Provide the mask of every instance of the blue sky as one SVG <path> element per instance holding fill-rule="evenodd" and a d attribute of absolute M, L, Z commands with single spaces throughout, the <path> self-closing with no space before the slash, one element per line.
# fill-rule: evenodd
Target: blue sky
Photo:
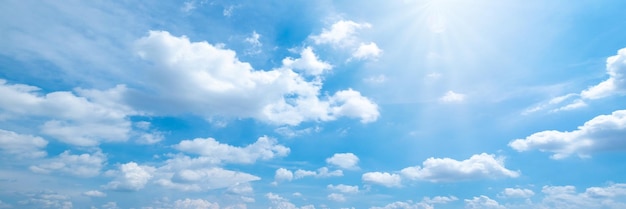
<path fill-rule="evenodd" d="M 626 80 L 626 1 L 493 1 L 419 0 L 355 2 L 345 1 L 103 1 L 6 1 L 0 11 L 0 208 L 445 208 L 626 208 Z"/>

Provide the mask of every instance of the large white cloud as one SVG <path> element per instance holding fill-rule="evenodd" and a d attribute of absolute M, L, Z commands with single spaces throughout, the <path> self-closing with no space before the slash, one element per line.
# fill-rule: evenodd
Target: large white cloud
<path fill-rule="evenodd" d="M 212 138 L 205 138 L 207 139 L 198 138 L 191 140 L 184 140 L 173 147 L 184 152 L 201 155 L 217 163 L 253 163 L 258 160 L 266 160 L 278 157 L 286 156 L 291 150 L 283 145 L 279 145 L 275 139 L 264 136 L 259 138 L 255 143 L 242 147 L 236 147 L 226 144 L 221 143 Z"/>
<path fill-rule="evenodd" d="M 573 131 L 560 131 L 550 130 L 535 133 L 523 139 L 517 139 L 509 143 L 509 146 L 518 151 L 539 150 L 545 152 L 553 152 L 552 158 L 556 159 L 560 159 L 576 154 L 581 157 L 586 157 L 595 152 L 613 150 L 626 150 L 626 139 L 623 138 L 626 136 L 626 110 L 618 110 L 609 115 L 600 115 L 586 122 Z"/>
<path fill-rule="evenodd" d="M 128 162 L 130 163 L 123 164 L 119 166 L 119 170 L 113 173 L 116 175 L 116 179 L 110 182 L 106 185 L 106 188 L 114 190 L 119 190 L 136 191 L 142 189 L 154 175 L 155 168 L 150 166 L 140 165 L 134 162 Z"/>
<path fill-rule="evenodd" d="M 352 153 L 336 153 L 331 157 L 326 159 L 326 163 L 345 169 L 354 169 L 358 168 L 358 166 L 359 158 L 355 155 Z"/>
<path fill-rule="evenodd" d="M 530 189 L 512 188 L 506 188 L 501 192 L 502 196 L 512 198 L 528 198 L 532 197 L 535 193 L 531 190 Z"/>
<path fill-rule="evenodd" d="M 134 113 L 131 109 L 116 100 L 121 98 L 126 90 L 125 86 L 117 86 L 105 91 L 76 89 L 77 95 L 71 92 L 63 91 L 58 91 L 40 95 L 38 87 L 20 84 L 9 84 L 4 80 L 0 79 L 0 95 L 7 99 L 0 100 L 0 117 L 9 120 L 18 120 L 24 117 L 40 117 L 46 120 L 41 126 L 41 132 L 69 144 L 81 146 L 95 146 L 102 142 L 120 142 L 128 140 L 131 127 L 128 115 Z"/>
<path fill-rule="evenodd" d="M 368 23 L 357 23 L 352 21 L 346 20 L 343 20 L 336 22 L 328 29 L 323 29 L 322 33 L 318 35 L 314 35 L 309 37 L 317 44 L 330 44 L 336 46 L 341 46 L 352 45 L 356 40 L 355 34 L 357 29 L 368 28 L 372 26 Z"/>
<path fill-rule="evenodd" d="M 362 180 L 367 183 L 377 184 L 382 185 L 388 187 L 400 187 L 401 185 L 401 176 L 397 174 L 393 174 L 384 172 L 367 172 L 362 175 Z"/>
<path fill-rule="evenodd" d="M 408 167 L 401 170 L 401 174 L 408 179 L 417 180 L 425 180 L 435 182 L 445 182 L 492 178 L 514 178 L 520 175 L 519 171 L 512 171 L 504 167 L 504 158 L 497 158 L 493 155 L 482 153 L 483 154 L 474 155 L 468 159 L 460 161 L 449 158 L 429 158 L 422 163 L 422 166 Z"/>
<path fill-rule="evenodd" d="M 59 172 L 81 177 L 91 177 L 99 175 L 102 168 L 107 159 L 103 153 L 99 151 L 90 154 L 86 153 L 78 155 L 74 155 L 69 152 L 70 151 L 66 151 L 53 158 L 44 160 L 42 164 L 30 166 L 29 169 L 34 172 L 39 173 L 44 173 Z"/>
<path fill-rule="evenodd" d="M 143 82 L 150 93 L 135 91 L 129 97 L 134 105 L 159 113 L 193 113 L 208 117 L 220 116 L 229 117 L 249 117 L 273 123 L 295 125 L 305 121 L 328 121 L 343 117 L 360 118 L 363 123 L 375 121 L 379 115 L 377 105 L 354 90 L 343 90 L 325 98 L 319 98 L 322 80 L 317 78 L 308 80 L 290 68 L 302 69 L 307 74 L 317 75 L 330 68 L 330 66 L 318 60 L 310 48 L 305 48 L 301 54 L 303 57 L 295 59 L 287 58 L 284 66 L 270 70 L 254 70 L 250 64 L 239 61 L 234 51 L 217 47 L 206 42 L 191 42 L 186 36 L 176 37 L 164 31 L 150 31 L 149 35 L 136 41 L 136 50 L 141 58 L 152 63 L 151 67 L 145 70 L 147 81 Z"/>
<path fill-rule="evenodd" d="M 606 65 L 607 74 L 609 75 L 609 78 L 595 86 L 593 86 L 581 92 L 582 98 L 589 99 L 597 99 L 602 98 L 616 94 L 622 94 L 626 93 L 626 48 L 621 48 L 616 55 L 607 58 Z"/>
<path fill-rule="evenodd" d="M 10 131 L 0 129 L 0 152 L 9 154 L 17 156 L 19 158 L 37 158 L 46 156 L 47 152 L 42 148 L 45 148 L 48 142 L 42 138 L 30 135 L 24 135 L 20 134 Z"/>

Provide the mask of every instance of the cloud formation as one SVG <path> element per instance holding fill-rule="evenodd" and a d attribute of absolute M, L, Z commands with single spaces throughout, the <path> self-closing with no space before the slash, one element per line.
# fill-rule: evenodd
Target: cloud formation
<path fill-rule="evenodd" d="M 519 176 L 520 172 L 507 169 L 504 165 L 504 158 L 497 158 L 493 155 L 482 153 L 483 154 L 474 155 L 465 160 L 459 161 L 449 158 L 429 158 L 423 162 L 421 166 L 408 167 L 401 170 L 401 174 L 408 179 L 415 180 L 424 180 L 434 182 L 446 182 L 470 180 L 481 179 L 504 178 L 515 178 Z"/>
<path fill-rule="evenodd" d="M 592 153 L 613 150 L 626 150 L 626 142 L 623 136 L 626 136 L 626 110 L 618 110 L 609 115 L 600 115 L 586 122 L 573 131 L 564 131 L 548 130 L 535 133 L 523 139 L 517 139 L 509 143 L 510 147 L 520 152 L 532 150 L 536 150 L 553 153 L 552 159 L 562 159 L 574 154 L 580 157 L 589 157 Z"/>

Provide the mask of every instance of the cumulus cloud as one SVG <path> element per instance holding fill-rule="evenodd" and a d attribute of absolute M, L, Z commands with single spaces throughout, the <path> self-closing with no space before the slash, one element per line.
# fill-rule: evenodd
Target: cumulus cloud
<path fill-rule="evenodd" d="M 359 191 L 359 187 L 357 186 L 353 186 L 341 184 L 337 185 L 329 184 L 327 187 L 328 189 L 341 192 L 344 193 L 358 193 Z"/>
<path fill-rule="evenodd" d="M 401 179 L 400 175 L 383 172 L 367 172 L 362 175 L 362 180 L 367 183 L 382 185 L 388 187 L 400 187 L 401 185 Z"/>
<path fill-rule="evenodd" d="M 275 175 L 275 180 L 278 181 L 291 181 L 293 178 L 293 174 L 291 171 L 284 168 L 280 168 L 276 170 Z"/>
<path fill-rule="evenodd" d="M 527 189 L 515 188 L 506 188 L 502 191 L 501 195 L 505 197 L 512 198 L 528 198 L 532 197 L 535 193 L 531 190 Z"/>
<path fill-rule="evenodd" d="M 609 115 L 600 115 L 586 122 L 573 131 L 558 131 L 552 130 L 537 132 L 523 139 L 517 139 L 509 143 L 509 146 L 520 152 L 531 150 L 539 150 L 543 152 L 549 152 L 554 153 L 551 157 L 554 159 L 561 159 L 569 156 L 575 154 L 581 157 L 586 157 L 595 152 L 614 150 L 626 150 L 626 142 L 623 137 L 626 135 L 626 110 L 618 110 Z"/>
<path fill-rule="evenodd" d="M 312 177 L 320 178 L 335 177 L 343 176 L 343 171 L 341 170 L 337 170 L 331 171 L 326 167 L 321 167 L 315 171 L 299 169 L 294 172 L 291 171 L 286 169 L 282 168 L 277 169 L 275 177 L 276 180 L 285 180 L 290 181 L 293 179 L 299 179 L 311 176 Z"/>
<path fill-rule="evenodd" d="M 318 76 L 331 69 L 332 67 L 331 65 L 325 62 L 319 60 L 317 56 L 314 53 L 312 47 L 305 47 L 300 54 L 300 58 L 295 59 L 290 57 L 283 59 L 282 64 L 283 62 L 283 67 L 293 69 L 299 72 L 301 71 L 307 75 Z"/>
<path fill-rule="evenodd" d="M 113 190 L 132 191 L 136 191 L 142 189 L 148 182 L 153 176 L 154 171 L 156 170 L 154 167 L 141 165 L 141 166 L 134 162 L 128 162 L 130 163 L 123 164 L 119 166 L 119 171 L 115 172 L 116 178 L 112 181 L 107 184 L 106 188 Z"/>
<path fill-rule="evenodd" d="M 382 53 L 382 49 L 378 48 L 377 43 L 371 42 L 367 44 L 361 43 L 359 47 L 353 52 L 352 57 L 352 58 L 360 60 L 371 59 L 375 59 L 379 57 Z"/>
<path fill-rule="evenodd" d="M 44 160 L 44 162 L 38 165 L 34 165 L 29 167 L 30 170 L 37 173 L 44 173 L 59 172 L 69 174 L 74 176 L 83 177 L 91 177 L 99 175 L 103 164 L 107 161 L 106 157 L 103 153 L 99 151 L 90 154 L 86 153 L 78 155 L 74 155 L 69 152 L 71 151 L 66 151 L 53 158 Z"/>
<path fill-rule="evenodd" d="M 357 29 L 368 28 L 372 26 L 368 23 L 358 23 L 351 21 L 347 20 L 342 20 L 333 24 L 330 29 L 323 29 L 322 33 L 318 35 L 314 35 L 309 37 L 317 44 L 331 44 L 335 46 L 342 46 L 354 44 L 355 40 L 355 34 Z"/>
<path fill-rule="evenodd" d="M 286 156 L 291 150 L 283 145 L 279 145 L 275 139 L 264 136 L 259 138 L 256 142 L 245 147 L 236 147 L 226 144 L 221 143 L 212 138 L 198 138 L 191 140 L 184 140 L 173 147 L 176 149 L 185 152 L 203 156 L 216 163 L 241 163 L 248 164 L 256 162 L 258 160 L 268 160 L 273 158 Z"/>
<path fill-rule="evenodd" d="M 504 167 L 504 158 L 497 158 L 493 155 L 482 153 L 483 154 L 474 155 L 468 159 L 461 161 L 448 158 L 429 158 L 423 162 L 421 168 L 420 166 L 408 167 L 401 170 L 401 174 L 405 177 L 412 180 L 425 180 L 435 182 L 446 182 L 491 178 L 514 178 L 520 175 L 519 171 L 512 171 Z"/>
<path fill-rule="evenodd" d="M 20 134 L 10 131 L 0 129 L 0 151 L 7 154 L 17 156 L 17 158 L 36 158 L 45 157 L 47 153 L 44 149 L 48 143 L 47 141 L 40 137 L 30 135 L 26 135 Z"/>
<path fill-rule="evenodd" d="M 447 91 L 446 94 L 439 98 L 439 101 L 445 103 L 457 103 L 462 102 L 464 101 L 466 96 L 464 94 L 453 92 L 455 91 Z"/>
<path fill-rule="evenodd" d="M 332 193 L 328 195 L 327 198 L 332 201 L 339 202 L 345 202 L 346 200 L 345 196 L 342 194 L 336 193 Z"/>
<path fill-rule="evenodd" d="M 310 48 L 304 48 L 301 58 L 295 59 L 288 58 L 287 65 L 273 70 L 254 70 L 250 64 L 239 61 L 234 51 L 218 47 L 205 42 L 190 42 L 186 36 L 176 37 L 164 31 L 151 31 L 148 36 L 139 39 L 136 43 L 137 54 L 143 59 L 152 63 L 153 67 L 145 70 L 151 82 L 145 82 L 146 88 L 154 93 L 148 94 L 135 91 L 129 96 L 133 104 L 147 110 L 164 114 L 191 113 L 209 117 L 216 116 L 254 118 L 271 123 L 280 124 L 296 125 L 304 121 L 328 121 L 343 117 L 361 118 L 361 122 L 371 122 L 376 120 L 379 115 L 377 105 L 356 91 L 350 89 L 339 91 L 325 98 L 319 97 L 322 84 L 321 79 L 308 80 L 292 70 L 291 66 L 314 75 L 331 68 L 317 59 Z"/>
<path fill-rule="evenodd" d="M 434 204 L 446 204 L 450 202 L 457 201 L 458 199 L 457 197 L 453 196 L 436 196 L 432 198 L 428 197 L 424 197 L 422 201 L 418 202 L 414 202 L 410 200 L 405 202 L 401 201 L 394 202 L 387 205 L 383 207 L 372 207 L 369 209 L 435 209 Z"/>
<path fill-rule="evenodd" d="M 91 191 L 84 192 L 83 195 L 91 197 L 106 197 L 106 193 L 100 192 L 102 191 L 94 190 L 89 190 Z"/>
<path fill-rule="evenodd" d="M 266 193 L 265 197 L 269 200 L 270 200 L 272 207 L 269 208 L 284 209 L 314 209 L 316 208 L 312 205 L 307 205 L 300 207 L 298 207 L 287 199 L 277 194 L 276 194 L 269 192 L 270 193 Z"/>
<path fill-rule="evenodd" d="M 621 208 L 626 207 L 626 203 L 622 200 L 626 195 L 626 184 L 611 184 L 604 187 L 589 187 L 583 192 L 577 193 L 575 186 L 545 186 L 541 189 L 545 196 L 541 203 L 544 208 L 561 208 L 565 207 L 570 208 Z"/>
<path fill-rule="evenodd" d="M 223 188 L 227 188 L 237 184 L 260 180 L 259 177 L 247 173 L 229 170 L 217 167 L 212 168 L 185 169 L 171 173 L 159 173 L 164 176 L 155 181 L 156 183 L 162 186 L 187 191 L 202 191 Z"/>
<path fill-rule="evenodd" d="M 73 209 L 73 204 L 70 197 L 55 192 L 49 191 L 43 191 L 30 195 L 29 195 L 28 199 L 22 200 L 17 203 L 21 206 L 18 208 L 49 208 L 68 209 Z"/>
<path fill-rule="evenodd" d="M 589 99 L 597 99 L 602 98 L 616 94 L 622 94 L 626 93 L 626 48 L 621 48 L 616 55 L 607 58 L 606 65 L 607 74 L 610 75 L 608 79 L 595 86 L 593 86 L 581 92 L 582 98 Z"/>
<path fill-rule="evenodd" d="M 173 203 L 174 208 L 181 209 L 218 209 L 220 208 L 218 203 L 213 203 L 206 200 L 200 199 L 191 199 L 187 198 L 185 199 L 181 199 L 177 200 Z"/>
<path fill-rule="evenodd" d="M 486 196 L 482 195 L 481 195 L 477 197 L 473 197 L 473 199 L 465 199 L 465 207 L 469 209 L 503 209 L 507 208 L 501 205 L 496 201 Z"/>
<path fill-rule="evenodd" d="M 352 153 L 336 153 L 331 157 L 326 159 L 326 162 L 331 165 L 332 165 L 345 169 L 357 169 L 358 167 L 359 158 L 355 155 Z"/>
<path fill-rule="evenodd" d="M 127 115 L 134 114 L 131 108 L 122 104 L 118 101 L 126 91 L 126 87 L 121 85 L 105 91 L 95 90 L 76 89 L 77 95 L 73 92 L 61 91 L 52 92 L 41 96 L 38 94 L 39 88 L 32 86 L 20 84 L 9 84 L 4 80 L 0 79 L 0 93 L 5 99 L 0 102 L 0 110 L 4 110 L 0 114 L 0 118 L 6 118 L 10 120 L 17 120 L 24 117 L 43 117 L 46 121 L 41 126 L 41 132 L 69 144 L 81 146 L 95 146 L 102 142 L 122 142 L 128 140 L 131 125 Z"/>

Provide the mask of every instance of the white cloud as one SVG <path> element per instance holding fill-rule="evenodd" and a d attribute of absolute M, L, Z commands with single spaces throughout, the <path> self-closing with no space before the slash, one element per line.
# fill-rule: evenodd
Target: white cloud
<path fill-rule="evenodd" d="M 318 171 L 312 171 L 299 169 L 294 172 L 294 178 L 296 179 L 300 179 L 309 176 L 318 177 L 316 178 L 336 177 L 343 176 L 343 171 L 341 170 L 337 170 L 331 171 L 326 167 L 322 167 L 318 169 L 316 170 Z"/>
<path fill-rule="evenodd" d="M 323 29 L 322 33 L 318 35 L 314 35 L 309 37 L 317 44 L 331 44 L 334 46 L 344 46 L 354 44 L 355 39 L 354 35 L 357 29 L 365 28 L 369 28 L 372 26 L 367 23 L 358 23 L 351 21 L 342 20 L 333 24 L 330 29 Z"/>
<path fill-rule="evenodd" d="M 387 77 L 386 76 L 381 74 L 382 75 L 377 75 L 368 77 L 362 80 L 365 82 L 372 84 L 381 84 L 387 81 Z"/>
<path fill-rule="evenodd" d="M 586 157 L 595 152 L 613 150 L 626 150 L 626 143 L 623 143 L 623 136 L 626 135 L 626 110 L 618 110 L 609 115 L 600 115 L 586 122 L 576 130 L 567 132 L 551 130 L 534 133 L 524 139 L 517 139 L 509 143 L 509 146 L 520 152 L 537 149 L 543 152 L 550 152 L 554 153 L 551 157 L 555 159 L 560 159 L 576 154 L 581 157 Z"/>
<path fill-rule="evenodd" d="M 626 184 L 611 184 L 605 187 L 592 187 L 588 188 L 583 192 L 577 194 L 575 186 L 545 186 L 541 189 L 545 196 L 541 203 L 542 208 L 618 208 L 622 208 L 626 207 L 626 203 L 623 201 L 626 196 Z"/>
<path fill-rule="evenodd" d="M 343 117 L 361 118 L 361 122 L 371 122 L 376 120 L 379 113 L 375 104 L 352 89 L 340 91 L 324 99 L 319 98 L 322 80 L 316 78 L 310 81 L 286 67 L 266 71 L 255 70 L 248 64 L 238 60 L 234 51 L 220 48 L 205 42 L 190 42 L 186 36 L 176 37 L 164 31 L 151 31 L 148 36 L 141 38 L 136 43 L 137 52 L 141 58 L 153 63 L 153 67 L 144 70 L 150 82 L 145 82 L 145 88 L 152 92 L 148 94 L 134 91 L 128 96 L 134 105 L 150 111 L 166 114 L 191 113 L 207 117 L 215 116 L 253 118 L 272 123 L 279 124 L 297 125 L 304 121 L 328 121 Z M 302 58 L 302 67 L 314 73 L 327 67 L 314 59 L 314 55 L 305 49 Z M 351 112 L 347 110 L 357 108 Z"/>
<path fill-rule="evenodd" d="M 473 197 L 473 199 L 465 199 L 466 208 L 471 209 L 504 209 L 507 208 L 501 205 L 496 201 L 486 196 L 482 195 L 477 197 Z"/>
<path fill-rule="evenodd" d="M 408 179 L 417 180 L 425 180 L 435 182 L 445 182 L 469 180 L 475 179 L 496 178 L 503 178 L 505 177 L 514 178 L 520 175 L 519 171 L 511 171 L 504 167 L 504 158 L 497 158 L 493 155 L 483 153 L 478 155 L 474 155 L 468 159 L 461 161 L 448 158 L 429 158 L 422 163 L 422 167 L 418 166 L 413 167 L 409 167 L 402 169 L 401 174 Z"/>
<path fill-rule="evenodd" d="M 259 138 L 255 143 L 242 147 L 236 147 L 226 144 L 219 143 L 219 142 L 212 138 L 205 138 L 207 139 L 198 138 L 191 140 L 184 140 L 174 146 L 175 149 L 189 153 L 201 155 L 217 163 L 241 163 L 248 164 L 256 162 L 258 160 L 268 160 L 273 158 L 286 156 L 290 151 L 290 149 L 282 145 L 278 145 L 275 139 L 264 136 Z"/>
<path fill-rule="evenodd" d="M 160 167 L 157 173 L 160 177 L 155 182 L 160 185 L 166 187 L 186 191 L 203 191 L 222 188 L 226 188 L 247 182 L 260 180 L 259 177 L 244 172 L 232 171 L 217 167 L 211 168 L 185 169 L 176 171 L 172 171 L 161 168 Z"/>
<path fill-rule="evenodd" d="M 405 202 L 399 201 L 391 203 L 383 207 L 372 207 L 369 209 L 435 209 L 434 204 L 446 204 L 450 202 L 457 201 L 458 199 L 457 197 L 453 196 L 436 196 L 432 198 L 428 197 L 424 197 L 422 201 L 416 203 L 410 200 Z"/>
<path fill-rule="evenodd" d="M 626 48 L 621 48 L 616 55 L 607 58 L 606 67 L 607 73 L 610 77 L 606 80 L 595 86 L 593 86 L 581 92 L 582 98 L 589 99 L 597 99 L 607 97 L 616 94 L 622 94 L 626 93 Z"/>
<path fill-rule="evenodd" d="M 250 37 L 247 37 L 243 40 L 247 43 L 251 45 L 251 47 L 245 50 L 245 53 L 248 54 L 258 54 L 262 52 L 261 47 L 262 47 L 262 43 L 259 40 L 261 36 L 260 34 L 259 34 L 255 31 L 254 30 Z"/>
<path fill-rule="evenodd" d="M 19 158 L 36 158 L 45 157 L 48 153 L 42 149 L 46 147 L 48 143 L 47 141 L 40 137 L 29 135 L 24 135 L 20 134 L 10 131 L 0 129 L 0 152 L 16 156 Z"/>
<path fill-rule="evenodd" d="M 446 94 L 439 98 L 439 101 L 445 103 L 457 103 L 462 102 L 464 101 L 466 96 L 464 94 L 453 92 L 455 91 L 447 91 Z"/>
<path fill-rule="evenodd" d="M 353 186 L 341 184 L 337 185 L 329 184 L 327 187 L 328 189 L 338 191 L 344 193 L 358 193 L 359 191 L 359 187 L 357 186 Z"/>
<path fill-rule="evenodd" d="M 268 200 L 270 200 L 271 204 L 274 207 L 270 207 L 270 209 L 314 209 L 316 208 L 312 205 L 306 205 L 301 207 L 297 207 L 295 204 L 291 203 L 288 199 L 284 198 L 281 196 L 270 192 L 265 195 Z"/>
<path fill-rule="evenodd" d="M 357 169 L 358 167 L 359 158 L 355 155 L 352 153 L 336 153 L 331 157 L 326 159 L 326 162 L 331 165 L 337 166 L 344 169 Z"/>
<path fill-rule="evenodd" d="M 91 190 L 89 191 L 83 193 L 83 194 L 90 197 L 106 197 L 106 193 L 100 192 L 102 191 L 95 190 Z"/>
<path fill-rule="evenodd" d="M 506 188 L 501 192 L 502 196 L 510 198 L 528 198 L 532 197 L 535 193 L 531 190 L 527 189 L 513 188 Z"/>
<path fill-rule="evenodd" d="M 318 174 L 314 171 L 311 171 L 299 169 L 295 171 L 295 178 L 298 179 L 303 178 L 309 176 L 314 176 Z"/>
<path fill-rule="evenodd" d="M 65 151 L 54 158 L 44 160 L 42 164 L 30 166 L 29 169 L 34 172 L 39 173 L 46 173 L 57 172 L 66 173 L 74 176 L 85 177 L 91 177 L 99 175 L 103 164 L 107 161 L 106 156 L 102 152 L 98 151 L 94 153 L 90 154 L 85 153 L 78 155 L 72 155 L 69 151 Z"/>
<path fill-rule="evenodd" d="M 18 208 L 45 208 L 66 209 L 73 209 L 73 204 L 68 196 L 60 194 L 55 192 L 48 191 L 44 191 L 35 194 L 29 195 L 29 199 L 19 201 L 18 204 L 21 206 Z"/>
<path fill-rule="evenodd" d="M 336 193 L 332 193 L 328 195 L 327 198 L 332 201 L 339 202 L 345 202 L 346 200 L 345 196 L 342 194 Z"/>
<path fill-rule="evenodd" d="M 276 181 L 291 181 L 293 178 L 294 177 L 292 172 L 284 168 L 278 168 L 275 173 L 275 177 L 274 177 Z"/>
<path fill-rule="evenodd" d="M 41 96 L 37 93 L 38 87 L 19 84 L 7 84 L 5 80 L 0 79 L 0 93 L 5 99 L 0 102 L 0 110 L 5 110 L 0 114 L 0 118 L 6 118 L 12 120 L 18 120 L 25 117 L 41 117 L 47 120 L 41 127 L 41 132 L 69 144 L 81 146 L 95 146 L 102 142 L 122 142 L 127 140 L 131 127 L 127 116 L 134 113 L 130 108 L 117 101 L 127 89 L 120 85 L 106 91 L 77 89 L 78 96 L 71 92 L 61 91 L 52 92 Z"/>
<path fill-rule="evenodd" d="M 141 166 L 134 162 L 128 162 L 130 163 L 123 164 L 119 166 L 119 171 L 115 172 L 116 177 L 114 181 L 109 182 L 106 186 L 107 189 L 117 190 L 121 190 L 136 191 L 142 189 L 148 182 L 152 178 L 154 173 L 156 169 L 150 166 Z"/>
<path fill-rule="evenodd" d="M 297 71 L 297 72 L 301 71 L 307 75 L 318 76 L 331 69 L 333 69 L 331 65 L 325 62 L 319 60 L 317 56 L 314 53 L 311 47 L 305 47 L 300 54 L 300 58 L 296 59 L 289 57 L 282 59 L 283 67 L 293 69 Z"/>
<path fill-rule="evenodd" d="M 362 180 L 367 183 L 377 184 L 382 185 L 388 187 L 400 187 L 401 185 L 401 179 L 400 175 L 396 174 L 392 174 L 384 172 L 367 172 L 362 175 Z"/>
<path fill-rule="evenodd" d="M 359 47 L 353 52 L 352 57 L 359 60 L 371 59 L 375 59 L 379 57 L 382 53 L 382 49 L 378 48 L 377 43 L 371 42 L 367 44 L 361 43 Z"/>
<path fill-rule="evenodd" d="M 200 199 L 191 199 L 187 198 L 185 199 L 180 199 L 175 201 L 173 206 L 177 209 L 220 209 L 219 204 L 210 202 L 206 200 Z"/>
<path fill-rule="evenodd" d="M 117 202 L 108 202 L 102 205 L 102 209 L 119 209 L 121 208 L 117 206 Z"/>

